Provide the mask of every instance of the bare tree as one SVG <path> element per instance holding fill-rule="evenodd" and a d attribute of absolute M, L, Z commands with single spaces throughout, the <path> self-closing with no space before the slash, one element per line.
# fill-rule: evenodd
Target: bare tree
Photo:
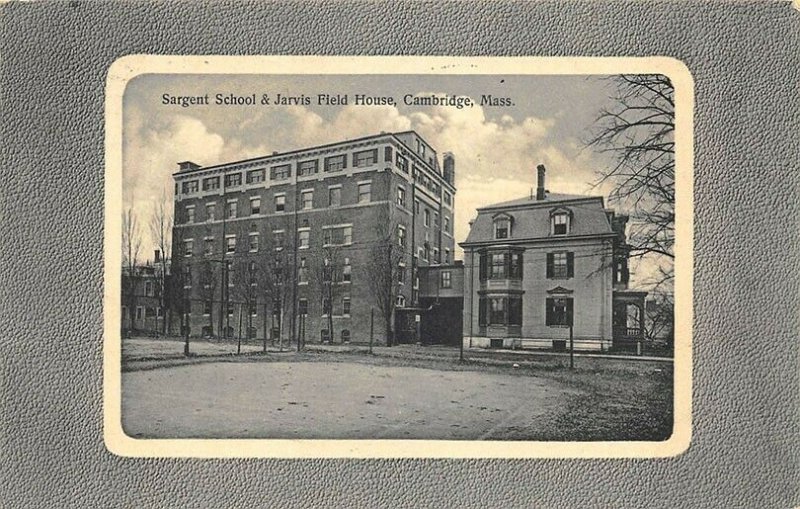
<path fill-rule="evenodd" d="M 169 328 L 169 320 L 171 313 L 167 306 L 168 292 L 166 287 L 169 274 L 171 255 L 171 239 L 173 224 L 173 216 L 168 204 L 166 193 L 162 192 L 160 199 L 153 204 L 153 212 L 151 216 L 149 225 L 151 242 L 159 250 L 160 258 L 154 262 L 156 266 L 156 291 L 163 316 L 162 327 L 162 332 L 165 336 Z"/>
<path fill-rule="evenodd" d="M 328 339 L 333 342 L 335 337 L 333 317 L 335 303 L 340 294 L 339 290 L 343 279 L 343 260 L 340 246 L 333 242 L 343 243 L 343 240 L 331 238 L 337 234 L 331 230 L 326 230 L 324 235 L 332 237 L 326 237 L 323 247 L 316 252 L 317 255 L 313 261 L 313 280 L 323 301 L 323 312 L 327 317 Z"/>
<path fill-rule="evenodd" d="M 254 257 L 245 257 L 236 262 L 233 281 L 233 294 L 234 298 L 239 304 L 243 306 L 247 314 L 247 330 L 246 337 L 250 339 L 253 326 L 252 315 L 257 312 L 259 296 L 260 292 L 258 286 L 261 279 L 261 268 Z"/>
<path fill-rule="evenodd" d="M 293 293 L 292 289 L 297 283 L 297 270 L 293 268 L 293 254 L 294 245 L 293 236 L 284 232 L 273 234 L 272 230 L 268 229 L 261 234 L 262 239 L 257 263 L 261 268 L 258 274 L 258 289 L 262 297 L 265 314 L 264 319 L 264 330 L 265 342 L 267 335 L 267 312 L 271 318 L 272 329 L 276 329 L 280 348 L 283 349 L 283 336 L 286 331 L 284 325 L 292 317 L 293 309 L 291 302 Z"/>
<path fill-rule="evenodd" d="M 191 263 L 180 251 L 183 244 L 183 235 L 181 229 L 174 229 L 171 252 L 176 254 L 170 260 L 170 273 L 165 285 L 167 294 L 165 300 L 170 314 L 177 313 L 180 318 L 181 329 L 180 333 L 185 337 L 184 354 L 189 356 L 189 340 L 190 332 L 189 315 L 191 311 L 191 297 L 193 273 Z"/>
<path fill-rule="evenodd" d="M 598 172 L 597 186 L 608 182 L 613 186 L 609 198 L 629 212 L 631 219 L 628 238 L 629 257 L 648 258 L 658 266 L 659 277 L 655 285 L 666 284 L 671 285 L 674 274 L 673 269 L 675 178 L 674 151 L 675 147 L 674 132 L 675 127 L 674 88 L 668 77 L 658 74 L 635 75 L 620 75 L 609 78 L 615 89 L 611 107 L 602 110 L 595 122 L 588 145 L 601 152 L 613 156 L 613 165 Z"/>
<path fill-rule="evenodd" d="M 208 335 L 213 336 L 213 304 L 217 289 L 218 280 L 216 268 L 211 260 L 202 260 L 197 268 L 199 272 L 199 294 L 203 302 L 204 310 L 208 310 L 208 315 L 209 319 L 208 326 Z M 210 310 L 205 307 L 210 305 Z"/>
<path fill-rule="evenodd" d="M 376 234 L 376 240 L 369 249 L 365 266 L 365 271 L 371 293 L 384 322 L 387 345 L 394 345 L 394 318 L 395 306 L 398 293 L 398 276 L 403 255 L 406 248 L 401 242 L 411 242 L 407 237 L 398 235 L 401 226 L 392 215 L 390 206 L 382 211 L 377 221 Z"/>
<path fill-rule="evenodd" d="M 669 346 L 673 346 L 674 334 L 674 299 L 672 293 L 660 292 L 656 292 L 647 303 L 645 310 L 644 324 L 646 337 L 651 340 L 665 340 Z"/>
<path fill-rule="evenodd" d="M 122 281 L 123 303 L 127 306 L 129 314 L 129 322 L 131 329 L 135 328 L 136 291 L 138 283 L 139 259 L 141 248 L 141 233 L 137 216 L 132 207 L 128 207 L 123 213 L 122 228 Z"/>

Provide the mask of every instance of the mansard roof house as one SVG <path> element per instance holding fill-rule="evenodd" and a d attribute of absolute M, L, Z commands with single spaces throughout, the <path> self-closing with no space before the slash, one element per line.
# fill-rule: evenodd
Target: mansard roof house
<path fill-rule="evenodd" d="M 627 345 L 642 338 L 642 321 L 645 293 L 628 289 L 629 272 L 625 229 L 628 217 L 606 208 L 602 197 L 551 193 L 545 189 L 545 167 L 539 164 L 536 195 L 479 208 L 466 239 L 461 245 L 464 250 L 465 307 L 463 333 L 465 347 L 530 348 L 565 349 L 568 345 L 570 328 L 572 324 L 575 350 L 604 350 Z"/>

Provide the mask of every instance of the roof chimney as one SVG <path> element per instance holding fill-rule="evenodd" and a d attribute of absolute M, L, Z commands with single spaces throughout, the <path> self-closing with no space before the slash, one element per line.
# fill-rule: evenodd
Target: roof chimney
<path fill-rule="evenodd" d="M 537 166 L 538 175 L 537 176 L 537 185 L 536 200 L 545 200 L 545 172 L 546 170 L 544 165 L 541 164 Z"/>
<path fill-rule="evenodd" d="M 160 262 L 161 259 L 160 254 L 161 254 L 160 249 L 155 249 L 154 252 L 154 260 L 156 263 Z"/>

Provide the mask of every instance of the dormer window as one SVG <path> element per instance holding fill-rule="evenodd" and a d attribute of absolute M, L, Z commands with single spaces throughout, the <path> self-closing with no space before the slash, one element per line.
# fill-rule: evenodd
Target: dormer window
<path fill-rule="evenodd" d="M 569 233 L 571 224 L 571 214 L 569 211 L 562 209 L 558 209 L 551 212 L 551 235 L 565 235 Z"/>
<path fill-rule="evenodd" d="M 494 239 L 506 239 L 511 237 L 512 226 L 512 222 L 511 218 L 507 215 L 503 214 L 495 217 L 494 220 Z"/>

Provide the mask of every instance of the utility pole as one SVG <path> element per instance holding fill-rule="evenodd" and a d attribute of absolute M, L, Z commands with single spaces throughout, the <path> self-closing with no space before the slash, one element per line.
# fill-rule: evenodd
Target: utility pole
<path fill-rule="evenodd" d="M 374 327 L 374 307 L 371 307 L 370 314 L 370 334 L 369 349 L 369 353 L 372 354 L 373 352 Z"/>

